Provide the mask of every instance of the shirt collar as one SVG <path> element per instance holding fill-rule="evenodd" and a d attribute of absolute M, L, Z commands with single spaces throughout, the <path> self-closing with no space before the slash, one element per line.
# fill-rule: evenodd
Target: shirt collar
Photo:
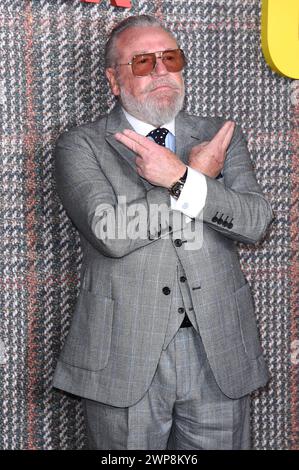
<path fill-rule="evenodd" d="M 122 109 L 124 113 L 126 118 L 135 131 L 136 132 L 141 135 L 145 136 L 154 129 L 155 129 L 155 127 L 138 119 L 130 114 L 122 107 Z M 173 120 L 161 126 L 167 128 L 174 136 L 175 134 L 175 121 L 173 118 Z"/>

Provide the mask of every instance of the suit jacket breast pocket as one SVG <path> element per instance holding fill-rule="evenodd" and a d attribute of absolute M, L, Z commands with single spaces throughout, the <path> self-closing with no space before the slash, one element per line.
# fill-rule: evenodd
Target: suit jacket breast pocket
<path fill-rule="evenodd" d="M 238 313 L 243 344 L 248 357 L 251 359 L 255 359 L 262 354 L 262 350 L 260 342 L 259 337 L 256 321 L 254 313 L 254 306 L 251 291 L 248 283 L 245 284 L 235 292 L 235 296 L 237 307 Z"/>
<path fill-rule="evenodd" d="M 110 353 L 110 349 L 114 301 L 110 298 L 100 296 L 96 293 L 81 288 L 77 301 L 69 332 L 64 345 L 60 358 L 60 360 L 76 367 L 93 371 L 103 369 L 107 364 Z"/>

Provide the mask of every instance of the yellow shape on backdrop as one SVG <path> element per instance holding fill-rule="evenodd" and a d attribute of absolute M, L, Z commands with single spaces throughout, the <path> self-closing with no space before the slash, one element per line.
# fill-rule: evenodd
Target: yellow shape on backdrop
<path fill-rule="evenodd" d="M 299 0 L 262 0 L 262 10 L 261 33 L 262 49 L 266 60 L 272 69 L 282 75 L 295 79 L 299 79 Z"/>

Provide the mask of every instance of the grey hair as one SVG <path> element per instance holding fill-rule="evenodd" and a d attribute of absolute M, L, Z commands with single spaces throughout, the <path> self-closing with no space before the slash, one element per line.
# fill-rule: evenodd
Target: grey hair
<path fill-rule="evenodd" d="M 139 27 L 155 27 L 160 28 L 172 35 L 174 35 L 164 27 L 155 17 L 148 15 L 138 15 L 134 16 L 131 16 L 118 23 L 112 30 L 110 34 L 107 42 L 105 48 L 105 68 L 112 67 L 116 64 L 117 60 L 116 46 L 116 42 L 120 34 L 124 31 L 130 28 Z"/>

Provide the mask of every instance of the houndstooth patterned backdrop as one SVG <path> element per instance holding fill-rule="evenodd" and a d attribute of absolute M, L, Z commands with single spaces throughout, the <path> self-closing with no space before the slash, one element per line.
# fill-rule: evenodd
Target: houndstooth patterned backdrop
<path fill-rule="evenodd" d="M 271 71 L 265 62 L 260 49 L 260 2 L 256 0 L 212 0 L 134 1 L 131 10 L 111 7 L 109 0 L 103 0 L 101 4 L 82 3 L 78 0 L 0 0 L 1 168 L 1 242 L 0 337 L 5 350 L 0 346 L 0 390 L 1 394 L 0 421 L 0 449 L 82 449 L 85 445 L 84 423 L 79 399 L 52 389 L 51 382 L 56 360 L 66 335 L 78 291 L 81 254 L 78 234 L 67 217 L 55 191 L 52 150 L 57 137 L 64 129 L 95 119 L 111 107 L 112 100 L 103 76 L 103 49 L 107 34 L 114 24 L 129 14 L 150 13 L 162 20 L 176 35 L 188 58 L 186 75 L 186 109 L 193 114 L 208 116 L 221 115 L 240 123 L 247 138 L 257 177 L 277 216 L 265 240 L 254 246 L 239 245 L 243 270 L 252 287 L 262 342 L 272 377 L 267 387 L 253 394 L 252 411 L 252 440 L 254 449 L 299 449 L 298 355 L 294 349 L 298 340 L 298 201 L 296 192 L 298 183 L 299 95 L 297 100 L 293 80 L 282 77 Z"/>

